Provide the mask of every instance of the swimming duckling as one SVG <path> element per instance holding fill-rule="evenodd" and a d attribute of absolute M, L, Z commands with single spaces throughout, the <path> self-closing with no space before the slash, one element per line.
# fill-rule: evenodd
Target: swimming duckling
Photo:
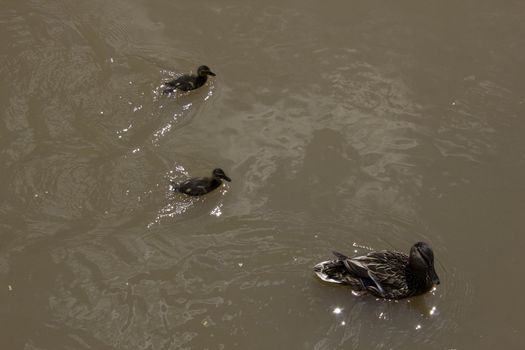
<path fill-rule="evenodd" d="M 198 196 L 206 194 L 214 190 L 219 187 L 222 183 L 221 178 L 229 182 L 232 180 L 226 175 L 222 169 L 217 168 L 212 171 L 212 177 L 202 177 L 192 178 L 182 182 L 178 184 L 171 182 L 173 190 L 187 195 L 194 196 Z"/>
<path fill-rule="evenodd" d="M 369 293 L 377 297 L 388 299 L 400 299 L 410 297 L 428 292 L 436 285 L 441 284 L 434 268 L 434 257 L 432 249 L 425 242 L 418 242 L 411 247 L 410 255 L 394 251 L 382 251 L 372 252 L 367 255 L 349 258 L 342 254 L 334 252 L 335 260 L 321 262 L 314 267 L 315 272 L 323 281 L 348 285 L 358 294 Z"/>
<path fill-rule="evenodd" d="M 200 65 L 197 70 L 197 75 L 186 74 L 168 82 L 165 82 L 164 85 L 168 87 L 163 90 L 164 93 L 170 93 L 175 90 L 188 91 L 196 89 L 207 83 L 208 75 L 215 76 L 217 75 L 211 71 L 209 67 L 205 65 Z"/>

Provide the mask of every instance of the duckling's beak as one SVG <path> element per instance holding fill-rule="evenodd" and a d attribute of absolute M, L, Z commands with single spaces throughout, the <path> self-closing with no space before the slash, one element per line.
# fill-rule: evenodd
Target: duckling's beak
<path fill-rule="evenodd" d="M 228 176 L 224 175 L 222 178 L 227 181 L 230 182 L 231 182 L 231 180 Z"/>
<path fill-rule="evenodd" d="M 435 285 L 439 285 L 440 284 L 440 280 L 435 271 L 434 267 L 432 267 L 430 274 L 431 279 L 433 284 Z"/>
<path fill-rule="evenodd" d="M 212 76 L 216 76 L 216 74 L 211 71 L 207 71 L 207 74 Z"/>

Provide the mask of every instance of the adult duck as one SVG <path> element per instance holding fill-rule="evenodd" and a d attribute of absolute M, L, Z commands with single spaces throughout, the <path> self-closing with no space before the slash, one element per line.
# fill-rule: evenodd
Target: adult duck
<path fill-rule="evenodd" d="M 388 299 L 400 299 L 410 297 L 428 292 L 436 285 L 441 283 L 435 271 L 434 264 L 434 254 L 429 245 L 423 242 L 413 244 L 409 255 L 401 252 L 384 250 L 370 253 L 366 255 L 350 258 L 334 251 L 335 260 L 325 261 L 315 265 L 314 270 L 318 277 L 324 281 L 348 285 L 358 294 L 369 293 L 377 297 Z"/>
<path fill-rule="evenodd" d="M 193 90 L 198 88 L 202 86 L 207 82 L 208 76 L 216 76 L 216 74 L 211 71 L 209 67 L 205 65 L 202 65 L 198 67 L 196 75 L 190 74 L 186 74 L 179 77 L 170 81 L 163 83 L 167 87 L 163 91 L 165 94 L 170 93 L 176 90 L 184 91 L 184 92 Z"/>
<path fill-rule="evenodd" d="M 171 182 L 172 188 L 175 191 L 191 196 L 200 196 L 208 193 L 214 190 L 219 187 L 222 183 L 222 178 L 226 181 L 230 182 L 231 180 L 225 173 L 221 168 L 215 168 L 212 173 L 212 177 L 198 177 L 189 179 L 180 183 Z"/>

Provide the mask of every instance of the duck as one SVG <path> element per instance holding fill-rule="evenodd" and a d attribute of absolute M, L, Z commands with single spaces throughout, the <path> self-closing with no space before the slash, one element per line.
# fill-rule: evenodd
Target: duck
<path fill-rule="evenodd" d="M 208 76 L 216 76 L 207 65 L 202 65 L 198 67 L 196 75 L 190 74 L 185 74 L 177 78 L 170 81 L 164 83 L 164 86 L 168 86 L 162 91 L 166 94 L 171 93 L 176 90 L 185 91 L 183 92 L 194 90 L 202 86 L 207 82 Z"/>
<path fill-rule="evenodd" d="M 211 177 L 198 177 L 189 179 L 182 182 L 178 183 L 171 182 L 172 189 L 177 192 L 179 192 L 191 196 L 199 196 L 204 195 L 214 190 L 219 187 L 222 183 L 222 178 L 226 181 L 231 182 L 231 180 L 220 167 L 213 170 Z"/>
<path fill-rule="evenodd" d="M 412 246 L 408 255 L 402 252 L 386 250 L 371 252 L 363 256 L 349 257 L 334 251 L 335 259 L 321 262 L 314 266 L 314 271 L 320 279 L 326 282 L 349 285 L 356 295 L 371 294 L 378 298 L 389 299 L 401 299 L 423 294 L 433 289 L 437 285 L 441 283 L 434 267 L 434 254 L 430 246 L 424 242 L 417 242 Z"/>

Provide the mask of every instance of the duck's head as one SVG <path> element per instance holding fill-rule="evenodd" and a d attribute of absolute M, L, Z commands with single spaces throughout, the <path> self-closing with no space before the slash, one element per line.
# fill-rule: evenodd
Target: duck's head
<path fill-rule="evenodd" d="M 206 75 L 216 76 L 216 74 L 212 72 L 210 68 L 209 67 L 205 65 L 202 65 L 198 67 L 197 74 L 200 76 L 208 76 Z"/>
<path fill-rule="evenodd" d="M 438 277 L 434 267 L 434 255 L 432 250 L 429 245 L 423 242 L 418 242 L 412 246 L 410 253 L 409 260 L 409 264 L 412 269 L 418 272 L 426 273 L 429 277 L 434 285 L 439 285 L 440 283 L 439 277 Z"/>
<path fill-rule="evenodd" d="M 222 169 L 218 168 L 217 168 L 213 170 L 213 177 L 223 179 L 229 182 L 232 180 L 225 174 L 225 173 Z"/>

